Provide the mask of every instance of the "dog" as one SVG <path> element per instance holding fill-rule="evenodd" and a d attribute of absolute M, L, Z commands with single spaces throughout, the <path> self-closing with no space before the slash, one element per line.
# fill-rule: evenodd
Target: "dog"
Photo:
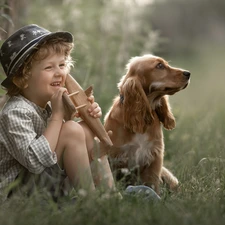
<path fill-rule="evenodd" d="M 164 140 L 162 126 L 168 130 L 175 128 L 175 120 L 170 107 L 168 96 L 180 91 L 186 88 L 190 81 L 190 72 L 179 68 L 172 67 L 162 58 L 149 54 L 131 58 L 126 67 L 127 71 L 118 84 L 119 95 L 115 97 L 114 101 L 110 109 L 107 113 L 104 119 L 104 126 L 106 131 L 110 133 L 110 137 L 113 143 L 113 147 L 102 149 L 106 151 L 112 164 L 112 171 L 124 168 L 131 170 L 133 168 L 138 168 L 139 176 L 141 183 L 151 187 L 160 195 L 160 183 L 163 181 L 168 185 L 170 190 L 175 190 L 178 186 L 178 179 L 167 169 L 163 166 L 164 150 Z"/>

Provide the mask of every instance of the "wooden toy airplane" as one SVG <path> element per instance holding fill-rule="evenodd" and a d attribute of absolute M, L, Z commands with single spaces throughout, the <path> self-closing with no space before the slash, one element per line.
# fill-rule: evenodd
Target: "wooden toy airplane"
<path fill-rule="evenodd" d="M 76 110 L 78 111 L 81 117 L 86 123 L 92 131 L 99 139 L 100 141 L 108 146 L 112 146 L 113 144 L 99 118 L 95 118 L 89 115 L 88 110 L 88 109 L 91 105 L 91 104 L 87 99 L 92 93 L 92 87 L 89 87 L 85 92 L 82 88 L 78 83 L 71 75 L 67 75 L 66 82 L 65 80 L 65 85 L 69 93 L 68 96 L 65 92 L 63 95 L 64 106 L 65 106 L 67 114 L 64 120 L 68 120 L 73 119 L 75 114 Z"/>

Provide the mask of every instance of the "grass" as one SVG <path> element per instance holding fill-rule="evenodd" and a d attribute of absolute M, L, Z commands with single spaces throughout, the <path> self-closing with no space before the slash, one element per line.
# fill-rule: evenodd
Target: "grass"
<path fill-rule="evenodd" d="M 0 224 L 8 225 L 15 224 L 19 225 L 26 224 L 32 225 L 33 224 L 68 224 L 99 224 L 128 224 L 132 225 L 143 224 L 180 224 L 211 224 L 215 225 L 220 224 L 225 220 L 225 140 L 224 136 L 225 132 L 225 111 L 224 96 L 225 96 L 223 67 L 225 55 L 223 53 L 225 49 L 218 49 L 212 48 L 206 49 L 200 54 L 189 60 L 173 59 L 176 64 L 188 69 L 192 72 L 191 84 L 187 89 L 171 97 L 171 103 L 177 122 L 177 126 L 175 130 L 171 131 L 165 131 L 165 143 L 166 147 L 165 158 L 165 164 L 178 178 L 180 182 L 180 186 L 178 192 L 174 193 L 169 193 L 166 187 L 162 187 L 162 201 L 157 204 L 150 201 L 146 201 L 141 198 L 125 196 L 123 200 L 119 200 L 113 197 L 108 199 L 100 197 L 97 193 L 95 196 L 78 199 L 75 204 L 70 204 L 66 198 L 61 208 L 45 196 L 38 194 L 28 198 L 14 197 L 0 207 Z M 212 63 L 212 58 L 216 58 L 215 62 Z"/>

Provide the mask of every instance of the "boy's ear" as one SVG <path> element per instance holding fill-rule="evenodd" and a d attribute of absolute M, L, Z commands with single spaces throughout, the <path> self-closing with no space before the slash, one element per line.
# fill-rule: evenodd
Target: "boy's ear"
<path fill-rule="evenodd" d="M 15 77 L 12 79 L 12 81 L 18 88 L 23 89 L 27 88 L 28 86 L 27 80 L 26 82 L 25 82 L 19 78 Z"/>
<path fill-rule="evenodd" d="M 12 81 L 14 85 L 15 84 L 17 87 L 21 88 L 21 85 L 18 79 L 16 78 L 18 77 L 13 77 Z"/>
<path fill-rule="evenodd" d="M 23 90 L 24 88 L 25 90 L 28 86 L 28 83 L 24 84 Z"/>

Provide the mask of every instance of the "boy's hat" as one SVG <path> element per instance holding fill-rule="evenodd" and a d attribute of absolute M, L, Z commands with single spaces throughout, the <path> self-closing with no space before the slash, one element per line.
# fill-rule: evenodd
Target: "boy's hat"
<path fill-rule="evenodd" d="M 2 45 L 0 51 L 0 61 L 7 77 L 1 84 L 1 85 L 5 87 L 9 87 L 12 82 L 11 80 L 15 73 L 22 65 L 28 56 L 34 51 L 36 46 L 39 45 L 45 41 L 52 38 L 62 38 L 69 43 L 73 43 L 73 37 L 71 33 L 67 32 L 51 32 L 37 25 L 33 24 L 25 26 L 18 30 L 7 39 Z"/>

